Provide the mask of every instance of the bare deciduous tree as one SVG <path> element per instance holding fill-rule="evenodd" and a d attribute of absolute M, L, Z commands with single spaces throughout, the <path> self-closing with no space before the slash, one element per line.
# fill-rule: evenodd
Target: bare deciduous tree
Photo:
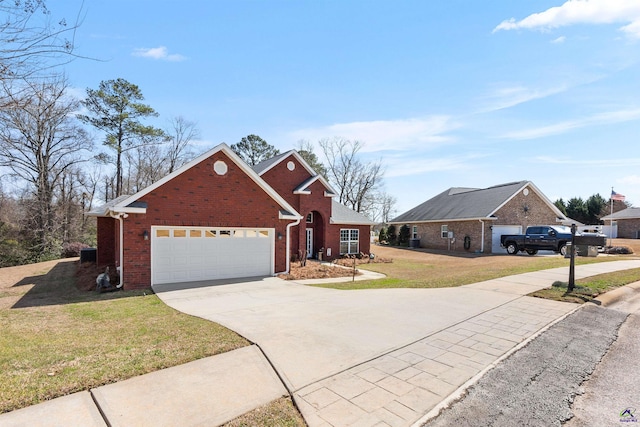
<path fill-rule="evenodd" d="M 377 203 L 376 193 L 382 183 L 384 172 L 381 161 L 364 163 L 359 159 L 358 154 L 364 143 L 358 141 L 352 141 L 337 137 L 322 139 L 319 143 L 327 160 L 326 166 L 329 180 L 334 184 L 338 192 L 339 202 L 358 212 L 370 214 L 374 204 Z"/>
<path fill-rule="evenodd" d="M 80 22 L 81 10 L 71 25 L 65 19 L 61 19 L 56 22 L 52 23 L 52 16 L 44 0 L 13 0 L 11 1 L 0 1 L 0 15 L 2 19 L 0 26 L 0 80 L 5 84 L 14 80 L 20 80 L 30 77 L 39 72 L 62 64 L 75 58 L 74 47 L 75 32 Z"/>
<path fill-rule="evenodd" d="M 49 254 L 53 248 L 54 220 L 54 197 L 56 187 L 61 184 L 61 179 L 75 165 L 85 160 L 81 155 L 83 150 L 90 150 L 92 144 L 86 133 L 75 120 L 73 114 L 80 106 L 79 102 L 65 95 L 68 84 L 65 78 L 58 78 L 36 83 L 29 83 L 16 95 L 12 93 L 6 94 L 12 101 L 10 107 L 0 109 L 0 165 L 11 171 L 11 175 L 26 183 L 28 192 L 26 199 L 30 201 L 32 212 L 31 230 L 34 236 L 33 250 Z"/>
<path fill-rule="evenodd" d="M 200 133 L 195 122 L 190 121 L 181 116 L 177 116 L 170 120 L 169 129 L 165 131 L 169 138 L 165 156 L 168 162 L 168 173 L 171 173 L 192 158 L 192 153 L 189 148 L 189 144 L 194 140 L 200 138 Z"/>

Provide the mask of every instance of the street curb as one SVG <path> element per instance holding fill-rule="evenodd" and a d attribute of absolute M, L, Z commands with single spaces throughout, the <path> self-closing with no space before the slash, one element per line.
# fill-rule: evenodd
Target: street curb
<path fill-rule="evenodd" d="M 606 307 L 607 306 L 627 298 L 631 296 L 635 293 L 640 291 L 640 281 L 639 281 L 621 287 L 605 293 L 598 296 L 595 300 L 599 302 L 599 305 Z"/>

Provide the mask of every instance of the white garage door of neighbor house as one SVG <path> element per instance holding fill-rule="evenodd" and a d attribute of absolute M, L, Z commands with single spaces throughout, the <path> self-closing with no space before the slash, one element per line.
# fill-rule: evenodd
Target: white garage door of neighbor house
<path fill-rule="evenodd" d="M 241 277 L 264 276 L 273 274 L 275 235 L 275 229 L 183 227 L 171 227 L 153 226 L 151 236 L 151 275 L 153 284 L 173 283 Z"/>
<path fill-rule="evenodd" d="M 492 225 L 492 253 L 497 254 L 506 253 L 505 249 L 501 247 L 500 243 L 501 235 L 506 234 L 522 234 L 522 226 L 518 225 Z"/>

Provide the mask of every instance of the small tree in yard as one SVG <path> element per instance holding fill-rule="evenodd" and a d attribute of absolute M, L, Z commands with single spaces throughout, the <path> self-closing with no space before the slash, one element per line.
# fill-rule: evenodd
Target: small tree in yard
<path fill-rule="evenodd" d="M 387 239 L 386 232 L 385 228 L 381 228 L 380 232 L 379 230 L 378 242 L 382 244 Z"/>
<path fill-rule="evenodd" d="M 390 245 L 396 245 L 397 241 L 397 234 L 395 225 L 391 224 L 393 225 L 389 225 L 389 226 L 386 233 L 386 237 L 389 244 Z"/>
<path fill-rule="evenodd" d="M 409 226 L 405 224 L 405 225 L 401 226 L 398 237 L 398 245 L 403 246 L 408 246 L 410 237 L 410 231 Z"/>

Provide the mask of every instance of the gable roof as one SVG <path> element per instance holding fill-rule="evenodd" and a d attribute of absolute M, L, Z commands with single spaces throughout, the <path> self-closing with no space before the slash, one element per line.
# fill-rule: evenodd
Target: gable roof
<path fill-rule="evenodd" d="M 311 176 L 311 178 L 303 183 L 293 191 L 299 194 L 308 194 L 307 188 L 316 181 L 320 181 L 326 189 L 325 196 L 332 197 L 337 194 L 335 191 L 324 177 L 316 172 L 304 159 L 296 150 L 290 150 L 253 166 L 253 170 L 257 172 L 261 176 L 283 161 L 290 156 L 293 156 L 307 171 Z"/>
<path fill-rule="evenodd" d="M 375 222 L 371 221 L 368 217 L 349 208 L 334 200 L 332 200 L 332 212 L 330 220 L 330 224 L 358 225 L 375 225 Z"/>
<path fill-rule="evenodd" d="M 226 144 L 222 143 L 187 163 L 178 169 L 133 195 L 129 196 L 121 196 L 96 209 L 92 216 L 108 216 L 112 213 L 146 213 L 146 207 L 139 207 L 139 199 L 180 175 L 218 152 L 222 152 L 232 161 L 251 179 L 271 197 L 281 207 L 280 214 L 281 219 L 298 219 L 302 216 L 280 195 L 270 186 L 250 167 Z"/>
<path fill-rule="evenodd" d="M 441 193 L 393 219 L 389 223 L 403 223 L 454 220 L 460 220 L 495 219 L 494 214 L 527 186 L 537 193 L 541 198 L 560 219 L 566 218 L 550 200 L 530 181 L 520 181 L 493 186 L 484 189 L 457 187 L 453 187 Z"/>
<path fill-rule="evenodd" d="M 606 216 L 599 219 L 604 220 L 617 220 L 632 219 L 636 219 L 640 218 L 640 208 L 634 207 L 630 207 Z"/>

